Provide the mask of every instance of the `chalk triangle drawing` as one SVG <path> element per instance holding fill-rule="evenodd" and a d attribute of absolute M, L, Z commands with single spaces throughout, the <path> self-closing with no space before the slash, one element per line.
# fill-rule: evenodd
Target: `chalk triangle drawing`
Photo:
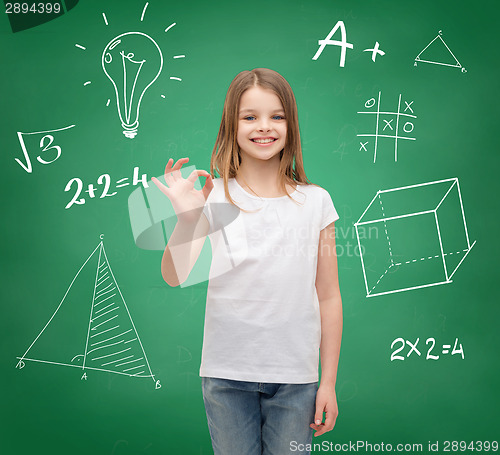
<path fill-rule="evenodd" d="M 152 378 L 156 383 L 156 388 L 161 388 L 160 382 L 155 380 L 144 349 L 126 303 L 108 260 L 102 239 L 77 272 L 52 316 L 24 354 L 20 357 L 16 367 L 22 369 L 28 361 L 78 368 L 82 369 L 86 380 L 86 370 L 94 370 L 140 378 Z"/>
<path fill-rule="evenodd" d="M 462 72 L 466 72 L 466 70 L 458 60 L 442 38 L 442 33 L 440 30 L 438 34 L 415 58 L 414 66 L 417 66 L 417 63 L 427 63 L 452 67 L 461 68 Z M 439 56 L 439 61 L 435 54 L 440 52 L 443 54 Z"/>

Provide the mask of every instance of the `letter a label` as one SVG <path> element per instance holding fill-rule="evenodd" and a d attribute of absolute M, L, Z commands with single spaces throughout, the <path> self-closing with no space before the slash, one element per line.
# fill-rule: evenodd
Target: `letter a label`
<path fill-rule="evenodd" d="M 320 46 L 318 50 L 312 59 L 317 60 L 323 51 L 326 45 L 336 45 L 341 47 L 340 67 L 344 67 L 345 62 L 346 48 L 353 49 L 353 44 L 346 42 L 346 32 L 344 22 L 339 20 L 324 40 L 319 40 L 318 43 Z M 341 35 L 342 41 L 333 40 L 331 39 L 336 32 L 340 28 Z"/>

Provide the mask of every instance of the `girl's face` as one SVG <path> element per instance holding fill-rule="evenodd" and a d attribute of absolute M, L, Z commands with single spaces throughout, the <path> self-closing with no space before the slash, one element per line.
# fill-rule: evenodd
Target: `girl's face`
<path fill-rule="evenodd" d="M 287 123 L 285 116 L 284 109 L 278 96 L 271 90 L 264 89 L 258 86 L 254 86 L 243 93 L 240 100 L 240 104 L 238 116 L 238 122 L 237 141 L 242 154 L 250 158 L 261 160 L 269 160 L 279 154 L 285 145 L 287 129 Z"/>

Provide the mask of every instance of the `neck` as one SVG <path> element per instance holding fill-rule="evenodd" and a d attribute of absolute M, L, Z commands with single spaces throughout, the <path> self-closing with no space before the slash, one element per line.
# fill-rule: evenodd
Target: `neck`
<path fill-rule="evenodd" d="M 273 192 L 278 190 L 278 173 L 280 161 L 279 156 L 275 156 L 269 160 L 245 159 L 249 157 L 243 157 L 235 179 L 241 184 L 252 187 L 256 191 L 260 190 L 264 192 Z"/>
<path fill-rule="evenodd" d="M 280 160 L 279 154 L 268 160 L 263 160 L 253 159 L 246 156 L 242 157 L 241 163 L 236 176 L 236 180 L 243 188 L 255 193 L 259 196 L 264 197 L 277 197 L 285 195 L 279 186 L 278 175 Z M 295 186 L 286 185 L 287 191 L 290 195 L 294 190 Z"/>

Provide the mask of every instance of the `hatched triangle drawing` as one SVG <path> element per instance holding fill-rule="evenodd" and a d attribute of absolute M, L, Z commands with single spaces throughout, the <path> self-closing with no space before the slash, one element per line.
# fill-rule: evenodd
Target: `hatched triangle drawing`
<path fill-rule="evenodd" d="M 420 62 L 452 67 L 461 68 L 462 72 L 466 72 L 466 70 L 460 63 L 453 53 L 442 38 L 442 32 L 440 31 L 436 37 L 416 56 L 414 66 L 416 66 Z"/>
<path fill-rule="evenodd" d="M 20 359 L 15 367 L 23 369 L 26 361 L 30 361 L 79 368 L 84 370 L 95 370 L 141 378 L 152 378 L 156 383 L 156 388 L 160 388 L 160 382 L 155 380 L 145 352 L 126 303 L 108 260 L 101 235 L 101 241 L 79 269 L 55 311 L 44 327 Z"/>

